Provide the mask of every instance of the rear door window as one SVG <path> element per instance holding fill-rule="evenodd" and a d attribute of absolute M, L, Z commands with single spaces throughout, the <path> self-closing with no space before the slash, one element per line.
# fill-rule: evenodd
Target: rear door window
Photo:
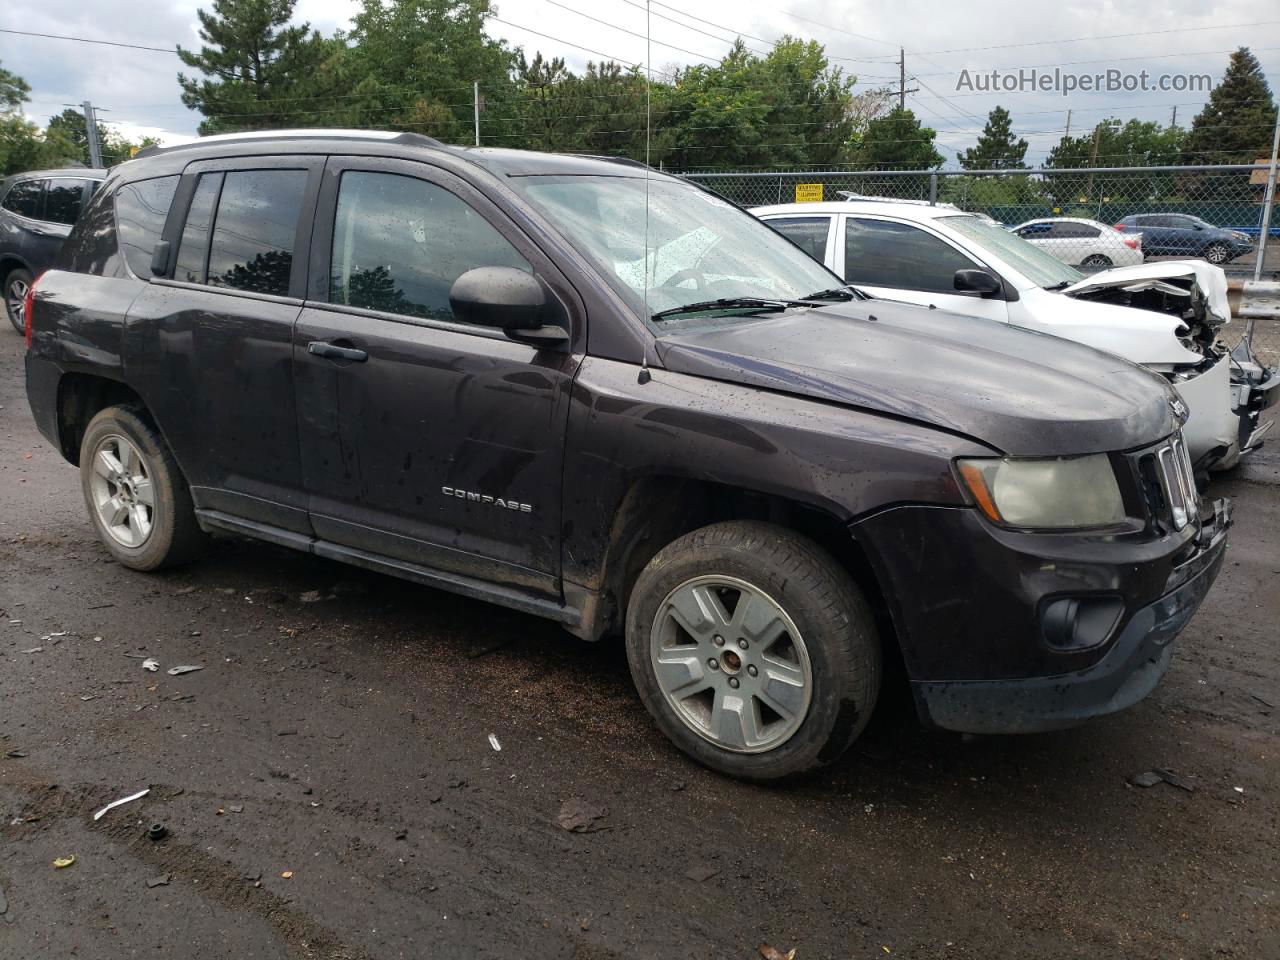
<path fill-rule="evenodd" d="M 795 243 L 810 256 L 820 263 L 825 261 L 830 218 L 825 216 L 813 217 L 774 218 L 764 221 L 772 228 Z"/>
<path fill-rule="evenodd" d="M 851 283 L 942 293 L 955 293 L 954 275 L 957 270 L 972 268 L 978 265 L 942 240 L 914 226 L 907 224 L 850 217 L 846 221 L 845 256 L 845 280 Z"/>
<path fill-rule="evenodd" d="M 354 171 L 343 173 L 338 196 L 328 292 L 332 303 L 437 320 L 454 320 L 448 296 L 455 280 L 473 267 L 506 266 L 532 272 L 532 266 L 487 220 L 456 195 L 433 183 L 398 174 Z"/>
<path fill-rule="evenodd" d="M 178 185 L 179 177 L 174 175 L 133 182 L 120 187 L 115 194 L 115 207 L 119 245 L 129 268 L 135 276 L 145 279 L 151 277 L 151 262 L 156 243 L 160 240 L 171 203 Z"/>
<path fill-rule="evenodd" d="M 272 295 L 288 296 L 297 229 L 308 178 L 307 170 L 262 170 L 232 171 L 225 173 L 218 202 L 208 257 L 207 282 L 212 285 Z"/>
<path fill-rule="evenodd" d="M 78 220 L 87 186 L 92 182 L 84 179 L 55 178 L 48 181 L 45 196 L 45 210 L 42 219 L 49 222 L 67 225 L 72 225 Z"/>
<path fill-rule="evenodd" d="M 209 246 L 210 231 L 213 221 L 214 209 L 222 183 L 223 173 L 215 172 L 201 175 L 191 201 L 180 242 L 174 278 L 182 281 L 200 283 L 205 283 Z"/>
<path fill-rule="evenodd" d="M 47 181 L 43 180 L 26 180 L 13 185 L 4 197 L 3 207 L 12 212 L 31 219 L 40 219 L 42 214 L 44 188 Z"/>

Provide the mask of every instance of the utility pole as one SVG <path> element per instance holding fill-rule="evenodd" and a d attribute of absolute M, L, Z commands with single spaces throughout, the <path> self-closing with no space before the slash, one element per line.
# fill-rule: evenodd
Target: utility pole
<path fill-rule="evenodd" d="M 1177 126 L 1177 107 L 1175 104 L 1172 109 L 1171 121 L 1170 126 L 1172 128 Z"/>
<path fill-rule="evenodd" d="M 82 105 L 86 126 L 86 132 L 89 152 L 90 166 L 94 168 L 102 167 L 102 159 L 96 122 L 96 116 L 91 101 L 85 100 Z"/>
<path fill-rule="evenodd" d="M 480 111 L 481 105 L 478 79 L 473 84 L 474 127 L 475 146 L 480 146 Z"/>
<path fill-rule="evenodd" d="M 1090 168 L 1096 167 L 1099 147 L 1100 135 L 1102 124 L 1097 124 L 1094 129 L 1092 140 L 1089 164 Z M 1092 168 L 1088 176 L 1086 195 L 1087 198 L 1091 198 L 1094 182 L 1094 176 Z"/>
<path fill-rule="evenodd" d="M 1064 140 L 1070 137 L 1072 114 L 1072 110 L 1068 108 L 1066 120 L 1066 127 L 1064 136 Z"/>
<path fill-rule="evenodd" d="M 919 92 L 919 87 L 908 89 L 905 86 L 905 51 L 900 46 L 899 71 L 900 77 L 898 99 L 899 99 L 899 111 L 905 111 L 905 96 L 909 93 Z"/>
<path fill-rule="evenodd" d="M 1261 223 L 1261 227 L 1254 271 L 1254 281 L 1260 280 L 1264 264 L 1271 225 L 1273 209 L 1276 199 L 1278 164 L 1280 152 L 1280 114 L 1278 114 L 1273 138 L 1273 142 L 1265 192 Z M 1249 318 L 1247 334 L 1251 338 L 1253 330 L 1253 318 Z"/>

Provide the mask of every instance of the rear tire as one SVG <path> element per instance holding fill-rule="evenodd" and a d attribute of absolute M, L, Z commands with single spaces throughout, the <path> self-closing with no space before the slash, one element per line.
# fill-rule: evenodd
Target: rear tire
<path fill-rule="evenodd" d="M 24 313 L 24 301 L 33 279 L 32 274 L 24 268 L 15 268 L 8 273 L 4 280 L 4 296 L 6 315 L 18 333 L 25 334 Z"/>
<path fill-rule="evenodd" d="M 674 541 L 655 556 L 638 577 L 628 604 L 626 638 L 629 666 L 641 698 L 664 735 L 695 760 L 727 776 L 758 782 L 779 781 L 837 761 L 866 726 L 880 690 L 881 643 L 871 610 L 847 572 L 816 543 L 784 527 L 755 521 L 732 521 L 704 527 Z"/>
<path fill-rule="evenodd" d="M 135 407 L 113 406 L 101 411 L 88 423 L 80 449 L 81 486 L 90 517 L 105 546 L 121 564 L 136 570 L 151 571 L 187 562 L 200 553 L 207 539 L 197 522 L 189 488 L 168 447 L 154 426 Z"/>
<path fill-rule="evenodd" d="M 1099 269 L 1104 269 L 1109 268 L 1113 265 L 1113 261 L 1107 256 L 1099 254 L 1088 255 L 1081 263 L 1082 267 L 1091 267 Z"/>

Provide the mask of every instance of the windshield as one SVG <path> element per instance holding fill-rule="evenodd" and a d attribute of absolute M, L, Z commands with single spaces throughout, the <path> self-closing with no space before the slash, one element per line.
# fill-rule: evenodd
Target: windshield
<path fill-rule="evenodd" d="M 1045 251 L 1017 235 L 970 215 L 940 217 L 938 221 L 1020 272 L 1034 285 L 1046 288 L 1066 286 L 1083 279 L 1084 275 Z"/>
<path fill-rule="evenodd" d="M 694 186 L 667 178 L 648 180 L 648 258 L 645 254 L 646 182 L 643 178 L 607 176 L 533 176 L 512 179 L 514 184 L 559 227 L 564 236 L 597 265 L 608 281 L 642 316 L 649 317 L 681 306 L 724 298 L 798 299 L 842 285 L 842 281 L 768 226 L 738 208 Z M 645 289 L 646 261 L 649 275 L 646 312 Z"/>

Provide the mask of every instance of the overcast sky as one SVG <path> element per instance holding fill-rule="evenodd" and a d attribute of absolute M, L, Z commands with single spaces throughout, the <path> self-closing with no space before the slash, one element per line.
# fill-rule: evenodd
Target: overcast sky
<path fill-rule="evenodd" d="M 1029 161 L 1038 162 L 1063 133 L 1070 108 L 1072 131 L 1086 130 L 1106 115 L 1168 121 L 1176 104 L 1179 123 L 1188 123 L 1205 100 L 1205 93 L 1075 93 L 1069 97 L 1043 92 L 981 94 L 957 89 L 962 70 L 1031 67 L 1093 73 L 1109 68 L 1153 74 L 1208 73 L 1219 80 L 1231 49 L 1247 44 L 1260 59 L 1274 93 L 1280 83 L 1280 7 L 1254 0 L 1168 0 L 1138 4 L 1108 2 L 1040 3 L 971 0 L 963 5 L 937 0 L 868 3 L 851 0 L 704 0 L 694 5 L 670 0 L 670 6 L 652 5 L 653 66 L 656 72 L 680 64 L 714 62 L 730 45 L 711 36 L 751 35 L 748 44 L 760 50 L 786 32 L 820 41 L 834 62 L 859 78 L 859 89 L 896 84 L 898 45 L 905 47 L 909 86 L 920 87 L 907 101 L 921 119 L 938 130 L 941 151 L 953 167 L 955 154 L 973 142 L 989 109 L 997 103 L 1012 111 L 1015 131 L 1030 141 Z M 175 77 L 179 63 L 172 54 L 0 34 L 0 64 L 28 80 L 32 88 L 29 116 L 43 124 L 66 104 L 91 99 L 121 132 L 134 137 L 146 133 L 170 142 L 193 135 L 200 117 L 182 106 Z M 490 33 L 533 52 L 562 56 L 575 68 L 595 57 L 570 43 L 638 64 L 645 60 L 645 41 L 622 31 L 645 32 L 645 11 L 621 0 L 552 0 L 499 0 L 498 17 L 558 39 L 550 39 L 504 23 L 490 22 Z M 195 11 L 201 3 L 187 0 L 44 0 L 0 12 L 0 27 L 163 47 L 198 46 Z M 356 4 L 350 0 L 299 0 L 296 15 L 326 34 L 346 25 Z M 608 21 L 622 30 L 579 16 L 566 6 Z M 690 11 L 717 27 L 682 16 L 671 8 Z"/>

